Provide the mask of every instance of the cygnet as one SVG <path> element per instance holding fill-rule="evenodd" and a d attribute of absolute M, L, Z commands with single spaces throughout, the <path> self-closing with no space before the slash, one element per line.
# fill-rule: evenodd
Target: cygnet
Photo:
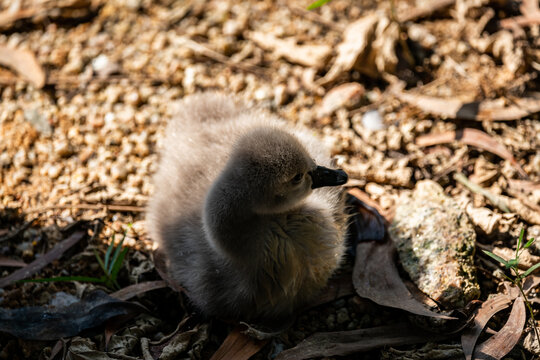
<path fill-rule="evenodd" d="M 247 106 L 228 96 L 217 93 L 203 93 L 186 97 L 179 104 L 179 113 L 168 125 L 161 153 L 160 165 L 154 179 L 155 189 L 147 210 L 147 225 L 150 236 L 157 241 L 166 258 L 169 275 L 184 287 L 191 302 L 204 314 L 230 320 L 241 320 L 267 324 L 287 323 L 298 308 L 314 299 L 340 264 L 343 256 L 346 221 L 342 191 L 338 186 L 347 182 L 347 175 L 344 171 L 330 169 L 332 163 L 328 152 L 320 141 L 308 130 L 292 126 L 274 115 Z"/>

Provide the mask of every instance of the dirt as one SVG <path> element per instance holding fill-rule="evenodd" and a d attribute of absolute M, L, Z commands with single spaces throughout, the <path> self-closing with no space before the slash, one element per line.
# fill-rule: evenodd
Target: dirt
<path fill-rule="evenodd" d="M 522 227 L 528 238 L 540 235 L 540 131 L 539 110 L 540 32 L 538 2 L 491 1 L 332 1 L 313 11 L 306 11 L 309 2 L 260 1 L 88 0 L 1 0 L 0 11 L 0 276 L 4 277 L 41 257 L 76 230 L 89 235 L 34 274 L 33 278 L 104 275 L 94 252 L 104 257 L 110 242 L 122 238 L 129 251 L 119 271 L 117 289 L 83 281 L 14 283 L 0 289 L 1 308 L 47 305 L 58 291 L 81 297 L 98 287 L 110 293 L 130 285 L 160 279 L 152 253 L 155 246 L 145 233 L 144 207 L 153 190 L 151 181 L 165 124 L 175 114 L 174 101 L 197 91 L 216 90 L 233 93 L 288 120 L 311 128 L 328 144 L 339 165 L 350 174 L 349 186 L 361 189 L 374 207 L 389 219 L 400 193 L 412 189 L 419 180 L 434 180 L 466 211 L 475 227 L 477 242 L 475 263 L 483 300 L 501 291 L 501 267 L 479 250 L 514 249 Z M 168 287 L 145 292 L 131 299 L 141 302 L 151 313 L 129 320 L 116 334 L 105 356 L 105 340 L 112 328 L 101 325 L 93 332 L 65 340 L 63 346 L 69 359 L 84 353 L 91 359 L 124 358 L 150 358 L 145 352 L 144 341 L 159 341 L 192 312 L 187 300 Z M 264 346 L 253 358 L 262 359 L 293 347 L 316 332 L 345 331 L 395 324 L 407 318 L 405 312 L 377 305 L 352 294 L 301 313 L 290 329 Z M 235 325 L 195 316 L 175 334 L 185 336 L 185 349 L 173 354 L 179 358 L 210 358 Z M 459 335 L 435 344 L 398 346 L 346 356 L 353 358 L 402 358 L 432 352 L 449 359 L 459 355 Z M 0 359 L 47 358 L 57 342 L 20 340 L 6 334 L 0 336 Z M 455 179 L 458 172 L 495 196 L 490 199 Z M 492 321 L 497 329 L 504 323 L 509 311 Z M 151 356 L 156 357 L 164 346 L 150 344 Z M 510 354 L 529 353 L 519 342 Z M 450 142 L 433 137 L 444 132 L 452 135 Z M 529 249 L 531 257 L 540 254 L 535 244 Z M 351 257 L 344 271 L 354 265 Z M 535 288 L 529 297 L 536 299 Z"/>

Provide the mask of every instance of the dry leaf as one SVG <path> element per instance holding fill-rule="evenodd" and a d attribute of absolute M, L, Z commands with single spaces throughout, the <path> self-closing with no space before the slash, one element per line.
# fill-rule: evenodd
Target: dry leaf
<path fill-rule="evenodd" d="M 497 313 L 509 307 L 512 299 L 509 295 L 503 294 L 498 294 L 490 298 L 479 307 L 475 312 L 474 323 L 470 328 L 464 331 L 461 337 L 461 341 L 466 360 L 471 360 L 474 348 L 477 340 L 488 321 Z"/>
<path fill-rule="evenodd" d="M 475 208 L 472 203 L 468 203 L 465 208 L 468 216 L 473 224 L 481 229 L 487 235 L 491 235 L 495 233 L 505 233 L 509 231 L 512 225 L 516 223 L 517 217 L 515 214 L 505 213 L 503 214 L 496 212 L 484 207 L 479 208 Z"/>
<path fill-rule="evenodd" d="M 518 342 L 522 334 L 526 320 L 526 311 L 523 298 L 521 297 L 517 297 L 514 302 L 509 318 L 503 328 L 490 338 L 477 346 L 474 355 L 474 359 L 494 359 L 498 360 L 502 358 L 511 351 Z"/>
<path fill-rule="evenodd" d="M 247 360 L 253 355 L 260 351 L 260 350 L 270 340 L 256 340 L 243 333 L 241 327 L 237 326 L 231 331 L 218 349 L 209 360 L 222 360 L 226 359 Z"/>
<path fill-rule="evenodd" d="M 415 142 L 417 145 L 422 147 L 448 143 L 455 141 L 474 146 L 497 155 L 510 162 L 523 177 L 528 177 L 527 173 L 526 173 L 516 160 L 510 151 L 503 145 L 489 135 L 479 130 L 471 128 L 466 128 L 462 130 L 452 131 L 441 133 L 430 134 L 418 137 Z"/>
<path fill-rule="evenodd" d="M 350 108 L 358 104 L 364 95 L 365 93 L 365 88 L 361 84 L 353 82 L 354 83 L 345 83 L 331 89 L 323 98 L 318 115 L 319 117 L 330 115 L 338 109 L 343 107 Z"/>
<path fill-rule="evenodd" d="M 86 329 L 93 328 L 114 317 L 119 316 L 134 315 L 141 312 L 144 308 L 136 304 L 118 300 L 111 297 L 99 290 L 90 294 L 85 298 L 75 303 L 62 307 L 28 307 L 16 309 L 0 309 L 0 331 L 9 333 L 19 338 L 34 340 L 56 340 L 62 337 L 68 337 L 76 335 Z"/>
<path fill-rule="evenodd" d="M 0 256 L 0 267 L 24 267 L 28 265 L 24 262 L 20 260 L 12 259 L 4 256 Z"/>
<path fill-rule="evenodd" d="M 0 44 L 0 64 L 8 67 L 14 70 L 33 84 L 37 88 L 42 88 L 45 83 L 45 74 L 41 66 L 37 61 L 33 53 L 29 50 L 12 48 Z"/>
<path fill-rule="evenodd" d="M 293 348 L 283 351 L 277 356 L 275 360 L 300 360 L 331 356 L 341 356 L 359 352 L 372 350 L 380 347 L 395 346 L 441 340 L 448 337 L 449 335 L 435 333 L 419 329 L 407 323 L 399 323 L 394 325 L 340 332 L 317 333 L 309 337 Z"/>
<path fill-rule="evenodd" d="M 332 49 L 329 45 L 323 44 L 308 44 L 298 45 L 296 39 L 292 38 L 282 39 L 278 39 L 272 34 L 260 32 L 252 32 L 248 34 L 248 38 L 256 43 L 260 47 L 266 50 L 272 51 L 277 58 L 282 57 L 293 63 L 296 63 L 301 65 L 318 69 L 322 68 L 326 63 L 326 59 L 330 56 Z"/>
<path fill-rule="evenodd" d="M 308 305 L 304 310 L 311 308 L 334 301 L 340 298 L 351 295 L 356 294 L 352 282 L 352 278 L 351 273 L 345 273 L 338 277 L 334 277 L 329 280 L 327 285 L 321 292 L 320 296 Z"/>
<path fill-rule="evenodd" d="M 531 115 L 540 111 L 540 93 L 533 93 L 521 98 L 512 99 L 508 105 L 504 98 L 465 103 L 458 99 L 450 98 L 442 98 L 402 91 L 394 93 L 398 99 L 413 105 L 426 112 L 448 118 L 458 118 L 468 120 L 489 120 L 493 121 L 516 120 Z"/>
<path fill-rule="evenodd" d="M 68 238 L 57 244 L 47 253 L 32 262 L 25 267 L 15 271 L 6 277 L 0 279 L 0 288 L 4 287 L 16 281 L 25 279 L 36 273 L 48 264 L 62 256 L 63 253 L 76 244 L 84 237 L 85 233 L 80 231 L 74 233 Z"/>
<path fill-rule="evenodd" d="M 351 70 L 370 44 L 375 31 L 376 25 L 379 20 L 379 14 L 373 13 L 363 17 L 356 21 L 348 25 L 344 32 L 343 40 L 337 47 L 337 57 L 332 66 L 325 76 L 318 81 L 318 85 L 324 85 L 333 81 L 344 72 Z"/>
<path fill-rule="evenodd" d="M 149 281 L 131 285 L 121 289 L 109 295 L 112 297 L 121 300 L 127 300 L 131 298 L 149 291 L 164 288 L 168 286 L 166 282 L 162 280 L 156 281 Z"/>
<path fill-rule="evenodd" d="M 369 299 L 380 305 L 401 309 L 419 315 L 447 319 L 453 319 L 455 318 L 434 312 L 425 307 L 422 303 L 416 300 L 408 289 L 399 275 L 395 262 L 395 249 L 391 241 L 379 242 L 372 241 L 368 242 L 360 242 L 357 246 L 355 263 L 353 273 L 353 284 L 359 296 Z"/>

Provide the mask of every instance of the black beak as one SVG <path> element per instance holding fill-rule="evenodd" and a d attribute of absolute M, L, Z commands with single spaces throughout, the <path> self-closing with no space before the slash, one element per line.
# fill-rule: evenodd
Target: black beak
<path fill-rule="evenodd" d="M 316 169 L 309 173 L 312 178 L 312 184 L 311 188 L 313 189 L 328 186 L 336 186 L 345 184 L 348 180 L 348 176 L 346 172 L 340 169 L 335 170 L 331 169 L 318 165 Z"/>

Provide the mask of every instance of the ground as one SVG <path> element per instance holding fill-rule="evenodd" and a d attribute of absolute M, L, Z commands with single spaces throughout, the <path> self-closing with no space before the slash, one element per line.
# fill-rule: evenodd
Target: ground
<path fill-rule="evenodd" d="M 152 253 L 155 246 L 145 232 L 144 207 L 153 190 L 151 176 L 156 169 L 165 124 L 175 113 L 174 101 L 197 91 L 217 90 L 238 95 L 250 103 L 276 113 L 288 121 L 309 127 L 320 137 L 350 176 L 349 188 L 361 189 L 362 198 L 389 219 L 401 193 L 411 190 L 420 180 L 434 180 L 466 211 L 475 227 L 477 251 L 474 260 L 481 291 L 480 301 L 500 292 L 501 272 L 497 264 L 479 250 L 489 250 L 508 259 L 522 228 L 526 228 L 526 239 L 540 235 L 540 103 L 538 73 L 540 69 L 540 37 L 538 1 L 358 1 L 334 0 L 308 12 L 309 2 L 260 1 L 88 0 L 1 0 L 0 11 L 0 276 L 4 277 L 42 258 L 42 266 L 23 278 L 103 276 L 96 253 L 103 259 L 111 242 L 123 238 L 128 251 L 120 266 L 116 283 L 102 284 L 85 281 L 5 283 L 0 290 L 1 308 L 9 309 L 49 304 L 53 298 L 73 302 L 99 287 L 109 294 L 130 285 L 160 280 Z M 62 343 L 68 358 L 124 358 L 158 356 L 164 345 L 150 343 L 172 332 L 191 310 L 179 294 L 157 282 L 157 290 L 142 291 L 135 297 L 150 313 L 131 319 L 111 337 L 118 324 L 103 326 Z M 261 359 L 295 345 L 316 332 L 353 330 L 395 324 L 408 317 L 404 312 L 372 303 L 348 291 L 347 296 L 301 313 L 291 329 L 266 345 L 256 356 Z M 234 326 L 196 316 L 177 330 L 175 338 L 186 350 L 174 350 L 186 358 L 210 358 Z M 462 357 L 458 336 L 438 343 L 373 350 L 350 358 L 397 358 L 439 351 L 447 359 Z M 28 341 L 5 334 L 0 336 L 0 359 L 43 358 L 62 348 L 56 341 Z M 57 256 L 47 256 L 60 242 L 82 233 L 69 249 L 57 250 Z M 538 262 L 538 250 L 533 244 L 521 258 L 530 266 Z M 510 356 L 532 356 L 520 341 Z M 509 311 L 492 321 L 495 328 L 505 323 Z M 342 273 L 353 267 L 354 259 L 350 258 Z M 469 180 L 484 190 L 464 185 Z M 481 195 L 487 189 L 496 199 Z"/>

